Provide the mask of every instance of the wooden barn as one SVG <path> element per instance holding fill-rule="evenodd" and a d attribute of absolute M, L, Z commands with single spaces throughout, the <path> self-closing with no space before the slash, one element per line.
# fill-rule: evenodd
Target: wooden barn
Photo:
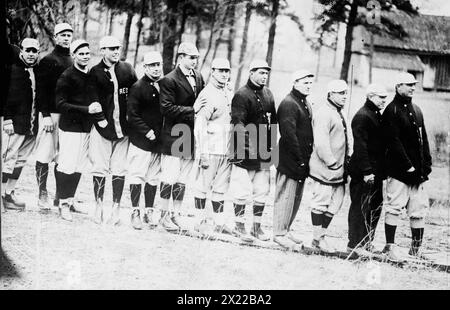
<path fill-rule="evenodd" d="M 404 12 L 397 11 L 386 13 L 389 19 L 401 25 L 407 36 L 400 38 L 393 38 L 386 34 L 373 34 L 361 25 L 354 28 L 354 38 L 350 71 L 353 64 L 353 73 L 349 72 L 349 77 L 353 75 L 353 82 L 362 86 L 368 85 L 371 81 L 375 83 L 382 83 L 392 90 L 394 81 L 393 79 L 399 71 L 406 71 L 414 74 L 418 82 L 418 87 L 424 90 L 445 91 L 450 91 L 450 17 L 446 16 L 425 15 L 421 14 L 415 15 L 410 15 Z"/>

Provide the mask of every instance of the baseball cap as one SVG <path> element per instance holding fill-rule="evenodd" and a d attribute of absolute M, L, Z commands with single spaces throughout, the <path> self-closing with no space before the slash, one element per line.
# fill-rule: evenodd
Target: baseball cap
<path fill-rule="evenodd" d="M 398 74 L 396 78 L 396 85 L 401 84 L 408 84 L 417 83 L 417 81 L 413 75 L 409 73 L 405 72 L 402 72 Z"/>
<path fill-rule="evenodd" d="M 100 39 L 99 46 L 100 49 L 104 48 L 115 47 L 121 47 L 122 45 L 120 41 L 116 38 L 112 36 L 104 36 L 104 37 Z"/>
<path fill-rule="evenodd" d="M 198 50 L 195 45 L 189 42 L 182 42 L 179 46 L 178 50 L 178 54 L 184 54 L 192 56 L 198 56 L 200 55 Z"/>
<path fill-rule="evenodd" d="M 211 66 L 212 69 L 226 69 L 231 70 L 231 68 L 230 64 L 228 60 L 223 58 L 217 58 L 213 60 Z"/>
<path fill-rule="evenodd" d="M 73 32 L 73 29 L 70 24 L 66 23 L 59 23 L 55 25 L 54 30 L 54 35 L 56 35 L 64 31 L 69 31 Z"/>
<path fill-rule="evenodd" d="M 347 83 L 343 80 L 333 80 L 329 82 L 327 86 L 327 91 L 328 93 L 333 92 L 340 92 L 344 91 L 348 89 L 348 87 Z"/>
<path fill-rule="evenodd" d="M 150 51 L 144 55 L 144 62 L 142 63 L 147 64 L 158 63 L 162 63 L 162 57 L 160 53 L 156 51 Z"/>
<path fill-rule="evenodd" d="M 21 43 L 22 48 L 34 48 L 38 50 L 40 49 L 40 45 L 38 40 L 31 38 L 24 38 Z"/>
<path fill-rule="evenodd" d="M 296 82 L 298 80 L 302 79 L 306 77 L 314 77 L 314 74 L 307 70 L 301 69 L 302 70 L 295 71 L 292 75 L 292 82 Z"/>
<path fill-rule="evenodd" d="M 71 54 L 75 53 L 78 49 L 82 47 L 87 46 L 89 47 L 89 43 L 86 41 L 82 39 L 78 39 L 78 40 L 73 41 L 70 46 L 70 52 Z"/>
<path fill-rule="evenodd" d="M 250 63 L 249 70 L 251 71 L 262 68 L 266 69 L 270 71 L 271 69 L 271 68 L 266 61 L 259 59 L 255 59 Z"/>
<path fill-rule="evenodd" d="M 377 95 L 382 97 L 386 97 L 388 96 L 388 92 L 387 92 L 385 87 L 379 84 L 370 84 L 367 88 L 366 90 L 366 94 L 369 95 Z"/>

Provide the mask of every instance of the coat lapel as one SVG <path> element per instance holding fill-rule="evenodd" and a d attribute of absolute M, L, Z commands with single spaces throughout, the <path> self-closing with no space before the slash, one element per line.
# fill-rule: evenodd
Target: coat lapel
<path fill-rule="evenodd" d="M 182 86 L 191 94 L 194 94 L 193 90 L 191 85 L 187 79 L 187 78 L 178 66 L 176 69 L 176 71 L 177 73 Z"/>

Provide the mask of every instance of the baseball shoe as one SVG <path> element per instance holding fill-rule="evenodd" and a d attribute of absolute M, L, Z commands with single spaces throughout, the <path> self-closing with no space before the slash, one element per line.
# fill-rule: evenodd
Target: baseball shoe
<path fill-rule="evenodd" d="M 155 210 L 152 208 L 146 208 L 144 212 L 143 220 L 144 224 L 146 224 L 151 228 L 153 228 L 157 226 L 158 225 L 158 221 L 155 220 L 154 217 Z"/>
<path fill-rule="evenodd" d="M 294 247 L 296 243 L 290 238 L 287 236 L 275 236 L 273 239 L 273 241 L 282 247 L 286 249 L 290 249 Z"/>
<path fill-rule="evenodd" d="M 198 224 L 194 226 L 194 230 L 200 233 L 205 237 L 212 236 L 214 232 L 214 230 L 216 226 L 213 220 L 211 219 L 203 219 Z"/>
<path fill-rule="evenodd" d="M 429 261 L 432 259 L 428 257 L 427 257 L 420 248 L 421 247 L 415 247 L 411 246 L 408 252 L 408 254 L 410 257 L 418 260 Z"/>
<path fill-rule="evenodd" d="M 26 204 L 18 199 L 15 195 L 14 191 L 13 191 L 9 194 L 5 194 L 4 199 L 4 205 L 6 209 L 14 210 L 18 210 L 23 211 L 25 208 Z"/>
<path fill-rule="evenodd" d="M 137 230 L 141 230 L 142 228 L 142 224 L 140 216 L 140 210 L 136 208 L 137 209 L 134 209 L 131 215 L 131 223 L 133 228 Z"/>
<path fill-rule="evenodd" d="M 230 235 L 232 235 L 234 231 L 225 224 L 222 225 L 216 225 L 214 231 L 217 233 L 225 234 Z"/>
<path fill-rule="evenodd" d="M 114 225 L 118 225 L 120 222 L 120 204 L 118 203 L 113 203 L 112 208 L 111 215 L 109 219 L 109 224 Z"/>
<path fill-rule="evenodd" d="M 319 240 L 317 239 L 313 239 L 311 244 L 311 248 L 316 251 L 319 251 L 320 253 L 320 248 L 319 246 L 320 242 L 320 238 Z"/>
<path fill-rule="evenodd" d="M 254 238 L 249 234 L 247 232 L 245 228 L 245 224 L 240 222 L 236 222 L 235 225 L 235 227 L 232 232 L 233 235 L 241 239 L 242 241 L 247 242 L 253 242 L 254 240 Z"/>
<path fill-rule="evenodd" d="M 318 247 L 320 251 L 326 254 L 334 254 L 336 251 L 336 249 L 330 244 L 329 243 L 325 237 L 326 236 L 322 236 L 320 240 L 319 241 Z"/>
<path fill-rule="evenodd" d="M 86 214 L 87 213 L 79 208 L 79 207 L 75 202 L 73 198 L 72 197 L 69 201 L 69 203 L 70 211 L 76 213 Z"/>
<path fill-rule="evenodd" d="M 372 243 L 367 243 L 364 248 L 365 248 L 365 250 L 373 254 L 375 254 L 377 252 L 375 247 L 374 247 Z"/>
<path fill-rule="evenodd" d="M 387 260 L 391 261 L 392 262 L 398 262 L 402 261 L 399 257 L 397 253 L 396 246 L 395 244 L 386 244 L 383 250 L 382 249 L 382 254 L 384 254 Z"/>
<path fill-rule="evenodd" d="M 72 212 L 70 210 L 70 205 L 67 203 L 62 203 L 61 206 L 60 211 L 61 209 L 61 218 L 67 221 L 72 221 L 73 219 Z"/>
<path fill-rule="evenodd" d="M 94 216 L 94 222 L 97 224 L 101 224 L 103 220 L 104 216 L 103 215 L 103 202 L 101 201 L 97 201 L 96 204 Z"/>
<path fill-rule="evenodd" d="M 170 232 L 175 232 L 179 231 L 179 227 L 174 223 L 173 222 L 171 217 L 169 213 L 166 212 L 168 211 L 163 211 L 162 215 L 160 219 L 159 224 L 166 230 Z"/>
<path fill-rule="evenodd" d="M 354 248 L 347 247 L 347 252 L 349 253 L 353 253 L 357 255 L 358 257 L 365 258 L 370 258 L 374 255 L 373 254 L 362 247 L 358 247 Z"/>
<path fill-rule="evenodd" d="M 171 215 L 171 219 L 172 223 L 176 225 L 180 230 L 182 229 L 181 220 L 181 216 L 178 214 L 172 213 Z"/>
<path fill-rule="evenodd" d="M 270 237 L 265 234 L 261 227 L 261 223 L 253 223 L 253 225 L 251 231 L 251 235 L 256 238 L 262 241 L 266 241 L 270 240 Z"/>
<path fill-rule="evenodd" d="M 50 210 L 51 210 L 50 203 L 49 205 L 48 195 L 47 191 L 41 191 L 39 192 L 38 205 L 40 211 L 46 212 Z"/>
<path fill-rule="evenodd" d="M 293 232 L 288 232 L 287 237 L 288 238 L 295 243 L 300 245 L 303 244 L 303 241 L 296 236 L 291 233 Z"/>

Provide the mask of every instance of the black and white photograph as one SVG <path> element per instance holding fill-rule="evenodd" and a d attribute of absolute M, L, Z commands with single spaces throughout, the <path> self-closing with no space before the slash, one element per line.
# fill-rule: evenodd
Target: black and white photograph
<path fill-rule="evenodd" d="M 203 307 L 232 304 L 277 305 L 276 290 L 450 290 L 450 1 L 443 0 L 8 0 L 2 2 L 2 64 L 1 135 L 0 290 L 126 290 L 179 291 L 167 300 L 167 305 L 195 305 Z"/>

